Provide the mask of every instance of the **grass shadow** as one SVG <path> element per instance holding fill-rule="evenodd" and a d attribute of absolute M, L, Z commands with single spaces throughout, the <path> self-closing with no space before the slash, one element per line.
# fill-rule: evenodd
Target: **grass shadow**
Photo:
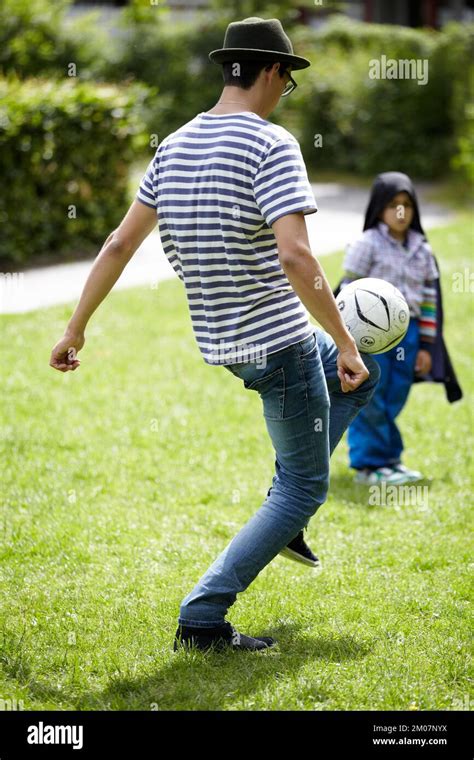
<path fill-rule="evenodd" d="M 347 473 L 341 473 L 337 472 L 333 474 L 331 473 L 330 479 L 329 496 L 336 500 L 342 500 L 351 502 L 363 506 L 370 507 L 369 498 L 370 494 L 368 486 L 361 484 L 354 483 L 354 475 L 352 471 L 347 471 Z"/>
<path fill-rule="evenodd" d="M 428 477 L 424 477 L 419 480 L 396 485 L 390 484 L 385 484 L 385 492 L 382 483 L 375 487 L 380 491 L 372 491 L 373 487 L 367 485 L 355 483 L 353 479 L 353 474 L 349 472 L 345 474 L 337 473 L 331 476 L 329 493 L 330 497 L 336 500 L 342 500 L 371 510 L 393 504 L 393 500 L 397 501 L 397 492 L 402 504 L 404 499 L 410 498 L 410 494 L 414 494 L 411 498 L 417 499 L 415 488 L 430 488 L 433 484 L 433 479 Z M 388 499 L 387 504 L 383 503 Z"/>
<path fill-rule="evenodd" d="M 115 678 L 103 692 L 92 697 L 88 696 L 85 704 L 79 704 L 78 709 L 96 709 L 105 703 L 110 709 L 153 710 L 203 710 L 220 711 L 232 708 L 235 698 L 252 704 L 254 696 L 277 684 L 283 679 L 294 678 L 296 674 L 306 663 L 318 660 L 336 662 L 364 658 L 371 650 L 370 643 L 359 641 L 352 636 L 314 637 L 300 634 L 298 624 L 286 625 L 267 628 L 266 632 L 275 637 L 279 643 L 277 648 L 257 653 L 240 652 L 206 653 L 195 651 L 174 653 L 173 658 L 151 675 L 137 678 Z M 329 700 L 329 695 L 317 686 L 317 699 L 322 702 Z M 96 700 L 98 707 L 92 706 Z"/>

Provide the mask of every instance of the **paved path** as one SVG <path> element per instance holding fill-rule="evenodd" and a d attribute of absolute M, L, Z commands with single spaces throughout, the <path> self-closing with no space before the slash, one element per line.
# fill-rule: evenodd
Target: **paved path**
<path fill-rule="evenodd" d="M 63 264 L 27 270 L 23 273 L 10 275 L 0 275 L 0 313 L 19 313 L 63 303 L 76 302 L 91 268 L 92 260 L 82 262 Z M 364 210 L 367 202 L 368 192 L 367 188 L 351 187 L 336 183 L 314 183 L 312 187 L 318 203 L 319 212 L 306 217 L 310 242 L 314 255 L 321 256 L 341 249 L 361 231 Z M 154 283 L 176 277 L 163 252 L 158 232 L 154 231 L 144 242 L 127 266 L 115 286 L 118 290 L 141 285 L 151 287 Z M 441 206 L 427 201 L 424 196 L 431 186 L 418 185 L 421 201 L 423 223 L 426 229 L 449 223 L 455 215 Z"/>

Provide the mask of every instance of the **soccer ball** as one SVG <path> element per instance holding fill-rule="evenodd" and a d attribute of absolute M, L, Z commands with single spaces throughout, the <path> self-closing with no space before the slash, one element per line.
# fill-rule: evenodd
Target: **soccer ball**
<path fill-rule="evenodd" d="M 350 283 L 342 288 L 336 299 L 339 310 L 348 330 L 354 338 L 360 352 L 375 354 L 384 353 L 397 345 L 406 334 L 410 320 L 408 304 L 400 291 L 395 287 L 386 281 L 378 278 L 361 278 Z"/>

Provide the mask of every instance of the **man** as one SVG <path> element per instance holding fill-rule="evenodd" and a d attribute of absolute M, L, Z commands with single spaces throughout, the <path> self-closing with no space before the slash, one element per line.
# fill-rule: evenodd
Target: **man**
<path fill-rule="evenodd" d="M 273 646 L 274 640 L 241 635 L 224 619 L 228 609 L 268 563 L 280 552 L 314 566 L 319 563 L 303 540 L 303 529 L 327 496 L 330 455 L 350 421 L 369 400 L 377 382 L 377 365 L 369 357 L 371 376 L 343 322 L 322 269 L 311 253 L 303 214 L 317 211 L 298 143 L 289 131 L 266 120 L 281 98 L 297 86 L 289 71 L 310 66 L 310 61 L 293 54 L 292 44 L 277 19 L 250 18 L 229 24 L 222 49 L 210 53 L 210 60 L 222 65 L 225 85 L 218 103 L 208 112 L 203 112 L 163 140 L 143 177 L 136 199 L 116 231 L 110 235 L 95 262 L 65 334 L 53 350 L 50 365 L 61 371 L 76 370 L 80 363 L 75 354 L 84 346 L 84 330 L 89 318 L 112 287 L 134 252 L 158 221 L 163 249 L 185 286 L 195 336 L 205 362 L 224 367 L 262 397 L 265 421 L 276 453 L 276 473 L 263 505 L 230 543 L 182 603 L 174 645 L 257 650 Z M 310 324 L 305 307 L 327 332 L 317 330 Z"/>

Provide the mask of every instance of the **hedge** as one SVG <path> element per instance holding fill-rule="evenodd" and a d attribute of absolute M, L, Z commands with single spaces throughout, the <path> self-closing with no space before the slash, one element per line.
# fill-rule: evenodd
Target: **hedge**
<path fill-rule="evenodd" d="M 470 146 L 472 138 L 472 113 L 467 106 L 474 39 L 474 25 L 450 24 L 441 31 L 357 22 L 342 16 L 337 16 L 319 29 L 298 26 L 290 31 L 295 49 L 312 61 L 312 67 L 297 72 L 298 90 L 272 113 L 271 120 L 289 127 L 300 140 L 307 164 L 315 170 L 322 168 L 371 175 L 393 166 L 418 178 L 432 178 L 445 175 L 452 167 L 467 179 L 474 170 Z M 216 102 L 222 87 L 221 69 L 208 61 L 208 51 L 221 46 L 229 18 L 200 14 L 192 24 L 171 25 L 165 15 L 148 10 L 145 15 L 132 17 L 129 10 L 124 13 L 125 27 L 112 59 L 102 61 L 102 76 L 120 81 L 129 77 L 159 87 L 162 112 L 153 116 L 153 123 L 161 135 L 166 135 L 201 111 L 209 108 Z M 398 60 L 419 59 L 428 61 L 428 83 L 423 85 L 412 79 L 370 79 L 369 62 L 382 56 Z M 322 134 L 322 148 L 315 148 L 316 134 Z"/>
<path fill-rule="evenodd" d="M 344 170 L 368 176 L 394 167 L 420 178 L 432 178 L 446 174 L 452 166 L 468 179 L 473 158 L 466 155 L 466 144 L 472 135 L 469 108 L 469 78 L 472 74 L 472 52 L 474 37 L 474 25 L 449 25 L 440 32 L 381 25 L 368 25 L 338 18 L 317 33 L 303 34 L 302 45 L 314 64 L 305 75 L 292 106 L 305 117 L 300 122 L 300 137 L 305 158 L 310 166 Z M 372 59 L 380 59 L 382 55 L 394 59 L 427 59 L 429 76 L 427 84 L 421 86 L 414 79 L 370 79 L 369 66 Z M 322 134 L 323 149 L 314 148 L 314 134 Z"/>
<path fill-rule="evenodd" d="M 441 31 L 362 23 L 338 15 L 318 29 L 289 23 L 293 10 L 288 3 L 288 18 L 283 19 L 297 51 L 312 60 L 312 67 L 298 72 L 298 90 L 272 113 L 271 120 L 289 127 L 300 140 L 307 164 L 316 171 L 322 168 L 371 175 L 393 165 L 419 178 L 432 178 L 446 174 L 452 168 L 467 180 L 474 174 L 473 143 L 473 110 L 468 105 L 473 65 L 474 25 L 450 24 Z M 26 77 L 38 69 L 63 75 L 69 55 L 78 64 L 79 78 L 114 82 L 139 81 L 151 88 L 148 110 L 142 114 L 147 131 L 163 137 L 216 102 L 222 87 L 221 70 L 207 60 L 209 51 L 221 45 L 232 10 L 218 0 L 210 11 L 197 13 L 192 23 L 171 23 L 166 5 L 135 1 L 119 15 L 118 28 L 98 50 L 104 31 L 83 17 L 66 26 L 58 21 L 68 0 L 2 0 L 10 10 L 0 42 L 7 40 L 9 44 L 0 45 L 0 67 Z M 414 80 L 369 79 L 369 60 L 383 56 L 396 59 L 426 59 L 429 63 L 429 82 L 421 86 Z M 322 134 L 322 149 L 314 146 L 316 134 Z"/>
<path fill-rule="evenodd" d="M 160 91 L 160 102 L 156 101 L 156 110 L 150 112 L 151 121 L 148 126 L 150 131 L 157 129 L 163 138 L 200 112 L 211 108 L 218 99 L 223 83 L 221 68 L 210 62 L 207 56 L 210 50 L 221 47 L 227 22 L 204 15 L 198 16 L 194 24 L 176 22 L 172 24 L 156 11 L 156 20 L 152 22 L 139 21 L 129 24 L 127 12 L 121 33 L 116 39 L 116 48 L 108 58 L 103 58 L 97 73 L 105 80 L 118 82 L 130 80 L 142 82 Z"/>
<path fill-rule="evenodd" d="M 0 73 L 14 73 L 22 77 L 44 75 L 48 73 L 57 72 L 60 68 L 64 74 L 68 62 L 77 60 L 77 49 L 73 40 L 67 38 L 62 29 L 62 19 L 63 13 L 68 4 L 67 0 L 52 0 L 48 3 L 43 0 L 0 0 Z"/>
<path fill-rule="evenodd" d="M 4 180 L 0 200 L 0 220 L 5 232 L 0 243 L 0 261 L 21 262 L 51 253 L 68 256 L 93 250 L 119 221 L 127 205 L 127 169 L 151 134 L 161 139 L 200 112 L 209 109 L 218 99 L 223 84 L 221 69 L 208 61 L 208 51 L 221 46 L 230 14 L 218 0 L 208 12 L 198 14 L 192 23 L 171 24 L 166 6 L 136 2 L 122 12 L 115 34 L 108 36 L 90 16 L 65 23 L 62 13 L 69 0 L 2 0 L 0 7 L 0 73 L 8 78 L 0 81 L 0 168 Z M 272 113 L 269 119 L 290 129 L 300 141 L 308 167 L 316 172 L 326 169 L 372 175 L 387 169 L 399 169 L 421 179 L 445 175 L 451 167 L 466 180 L 474 181 L 474 108 L 469 103 L 474 79 L 472 59 L 474 25 L 450 24 L 440 32 L 387 25 L 363 24 L 340 16 L 318 29 L 284 22 L 297 52 L 313 61 L 310 68 L 295 73 L 299 88 Z M 424 86 L 412 80 L 371 79 L 368 74 L 370 60 L 381 57 L 429 60 L 429 82 Z M 77 77 L 67 77 L 69 63 L 77 64 Z M 67 218 L 70 205 L 76 208 L 76 219 Z M 315 146 L 315 135 L 322 135 L 322 147 Z"/>
<path fill-rule="evenodd" d="M 141 128 L 137 114 L 137 88 L 119 89 L 114 86 L 97 86 L 72 80 L 59 82 L 32 79 L 24 80 L 0 80 L 0 174 L 2 178 L 2 191 L 0 195 L 0 224 L 2 231 L 0 242 L 0 261 L 21 263 L 33 258 L 61 253 L 72 259 L 77 252 L 84 253 L 101 243 L 121 219 L 128 205 L 128 166 L 134 155 L 134 140 L 139 137 Z"/>

